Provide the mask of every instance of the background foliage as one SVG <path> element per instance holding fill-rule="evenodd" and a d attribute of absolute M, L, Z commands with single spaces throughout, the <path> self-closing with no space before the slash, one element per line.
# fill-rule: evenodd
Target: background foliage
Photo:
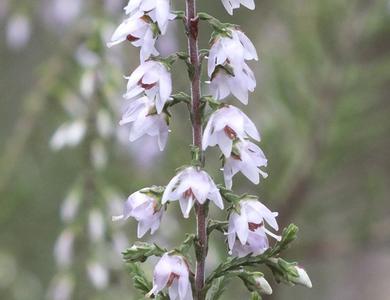
<path fill-rule="evenodd" d="M 259 87 L 250 99 L 249 114 L 262 131 L 262 146 L 269 160 L 270 177 L 256 188 L 240 179 L 239 192 L 257 193 L 267 205 L 280 213 L 280 223 L 295 222 L 300 228 L 299 238 L 289 255 L 289 259 L 297 259 L 305 266 L 313 282 L 313 289 L 274 287 L 275 295 L 264 299 L 368 299 L 387 299 L 390 292 L 388 282 L 390 266 L 390 230 L 389 179 L 390 113 L 389 96 L 390 74 L 390 3 L 386 0 L 365 1 L 361 0 L 285 1 L 257 0 L 257 11 L 238 10 L 233 18 L 253 40 L 260 52 L 260 64 L 251 64 L 257 75 Z M 124 1 L 94 1 L 62 0 L 16 1 L 1 0 L 0 5 L 0 87 L 1 91 L 0 134 L 0 299 L 44 299 L 51 281 L 57 271 L 53 256 L 53 245 L 64 226 L 59 216 L 61 204 L 76 180 L 88 167 L 88 143 L 55 151 L 49 146 L 52 135 L 60 125 L 75 117 L 63 108 L 73 103 L 69 99 L 79 98 L 80 86 L 85 70 L 76 63 L 75 55 L 81 44 L 96 43 L 89 47 L 103 58 L 98 68 L 103 78 L 101 85 L 105 107 L 111 116 L 112 124 L 116 127 L 124 82 L 122 74 L 128 75 L 138 63 L 137 50 L 126 44 L 119 50 L 107 50 L 101 45 L 121 19 Z M 89 175 L 104 180 L 104 188 L 114 189 L 121 199 L 138 189 L 152 184 L 165 185 L 178 167 L 189 160 L 190 129 L 186 111 L 175 109 L 167 152 L 159 153 L 148 139 L 132 145 L 126 141 L 126 130 L 113 129 L 114 133 L 101 140 L 107 153 L 107 166 Z M 111 275 L 109 288 L 97 292 L 86 283 L 82 298 L 78 293 L 75 299 L 133 299 L 133 290 L 124 265 L 119 264 Z M 172 248 L 194 227 L 193 220 L 176 219 L 177 210 L 171 206 L 161 228 L 154 237 L 162 246 Z M 159 45 L 163 53 L 185 47 L 182 25 L 178 23 L 171 28 L 175 33 L 164 38 Z M 223 238 L 216 235 L 216 242 L 211 246 L 208 263 L 211 270 L 226 253 Z M 199 1 L 199 9 L 231 22 L 219 1 Z M 207 156 L 208 170 L 221 182 L 216 152 L 210 151 Z M 135 222 L 127 222 L 111 230 L 126 230 L 129 245 L 135 241 Z M 175 74 L 176 90 L 186 89 L 184 68 L 178 64 Z M 75 255 L 78 265 L 84 264 L 82 255 L 90 245 L 86 239 L 77 244 Z M 224 299 L 236 299 L 247 295 L 244 288 L 234 288 L 234 281 Z M 201 34 L 202 47 L 206 48 L 210 32 L 205 25 Z M 103 210 L 106 226 L 111 226 L 111 211 Z M 81 282 L 86 275 L 81 266 L 75 271 Z M 175 8 L 182 9 L 183 1 L 175 1 Z"/>

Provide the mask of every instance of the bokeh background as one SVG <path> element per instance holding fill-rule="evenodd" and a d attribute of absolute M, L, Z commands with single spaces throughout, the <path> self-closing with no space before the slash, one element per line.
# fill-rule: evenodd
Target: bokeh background
<path fill-rule="evenodd" d="M 0 298 L 9 300 L 68 299 L 142 299 L 132 288 L 131 278 L 121 260 L 120 252 L 135 241 L 136 224 L 132 221 L 114 224 L 110 216 L 120 213 L 122 203 L 129 194 L 145 186 L 167 184 L 175 169 L 189 161 L 190 128 L 186 109 L 173 109 L 172 130 L 166 151 L 161 154 L 152 140 L 147 139 L 131 144 L 127 140 L 128 129 L 117 127 L 126 83 L 122 76 L 129 74 L 138 65 L 138 50 L 127 44 L 111 49 L 106 49 L 105 44 L 116 25 L 123 19 L 123 0 L 0 0 L 0 276 Z M 263 133 L 261 145 L 269 160 L 269 177 L 256 187 L 237 174 L 236 191 L 255 193 L 272 209 L 280 212 L 279 222 L 284 225 L 293 222 L 300 227 L 299 238 L 285 256 L 305 266 L 313 282 L 313 289 L 279 286 L 270 278 L 275 294 L 263 299 L 332 299 L 337 300 L 390 299 L 390 90 L 390 2 L 386 0 L 303 0 L 287 1 L 257 0 L 257 10 L 240 9 L 230 18 L 219 1 L 199 0 L 199 8 L 225 21 L 239 24 L 256 45 L 260 54 L 260 63 L 251 63 L 258 79 L 258 87 L 247 107 L 234 102 L 248 113 Z M 175 247 L 194 226 L 194 219 L 183 221 L 176 205 L 171 205 L 161 228 L 154 236 L 145 238 L 167 247 Z M 167 54 L 185 47 L 182 23 L 177 22 L 159 43 L 160 52 Z M 214 234 L 207 266 L 209 270 L 227 255 L 224 237 Z M 222 182 L 217 150 L 207 152 L 207 168 L 217 182 Z M 177 62 L 174 73 L 174 89 L 187 91 L 186 70 Z M 249 296 L 237 280 L 222 299 L 245 299 Z M 208 26 L 202 26 L 201 46 L 206 49 L 210 33 Z M 176 0 L 174 9 L 183 9 L 184 1 Z M 219 212 L 212 210 L 213 217 L 224 218 Z M 152 260 L 145 265 L 148 273 L 153 264 Z"/>

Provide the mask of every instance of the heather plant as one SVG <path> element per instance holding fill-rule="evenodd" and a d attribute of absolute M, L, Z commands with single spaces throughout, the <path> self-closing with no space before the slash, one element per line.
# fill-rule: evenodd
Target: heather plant
<path fill-rule="evenodd" d="M 166 249 L 156 244 L 138 242 L 123 252 L 125 261 L 129 263 L 135 286 L 146 296 L 161 299 L 217 299 L 221 297 L 229 280 L 234 277 L 241 279 L 251 294 L 251 299 L 261 299 L 261 294 L 272 294 L 272 289 L 261 269 L 268 266 L 277 282 L 284 282 L 291 285 L 298 284 L 311 287 L 311 282 L 306 272 L 294 262 L 288 262 L 280 256 L 296 237 L 298 227 L 291 225 L 279 232 L 277 220 L 278 213 L 272 211 L 261 203 L 257 195 L 238 195 L 232 190 L 234 176 L 240 172 L 256 185 L 268 175 L 264 169 L 267 165 L 266 156 L 258 145 L 261 136 L 255 125 L 243 111 L 225 101 L 231 96 L 246 105 L 256 86 L 256 79 L 248 63 L 253 60 L 258 61 L 258 54 L 252 42 L 238 25 L 223 22 L 205 12 L 197 12 L 197 0 L 185 0 L 185 11 L 173 11 L 169 0 L 130 0 L 125 8 L 126 18 L 114 32 L 107 46 L 111 47 L 127 41 L 140 49 L 140 64 L 127 79 L 127 90 L 124 96 L 126 104 L 120 125 L 130 125 L 130 140 L 134 141 L 143 136 L 148 135 L 154 138 L 162 152 L 168 142 L 170 121 L 175 118 L 169 110 L 175 105 L 184 104 L 188 107 L 192 129 L 191 161 L 179 169 L 174 177 L 164 186 L 151 186 L 132 193 L 123 206 L 123 214 L 113 217 L 114 221 L 134 218 L 138 223 L 137 238 L 157 232 L 168 207 L 178 201 L 184 218 L 189 218 L 193 213 L 196 218 L 196 233 L 188 233 L 181 245 L 173 249 Z M 189 49 L 161 57 L 155 45 L 157 39 L 169 30 L 169 22 L 183 21 Z M 205 267 L 211 235 L 215 230 L 227 237 L 227 256 L 211 274 L 206 274 Z M 218 145 L 221 155 L 224 184 L 217 184 L 205 169 L 205 150 Z M 187 67 L 191 92 L 173 91 L 171 74 L 177 61 L 183 61 Z M 198 42 L 200 21 L 209 24 L 212 31 L 209 49 L 200 49 Z M 139 263 L 146 261 L 151 256 L 161 257 L 153 270 L 153 280 L 149 280 L 141 270 Z M 231 15 L 241 4 L 250 9 L 256 8 L 254 1 L 223 1 L 223 5 Z M 215 220 L 209 214 L 209 205 L 213 205 L 226 212 L 226 220 Z M 203 78 L 202 68 L 207 60 L 206 72 L 207 80 Z M 193 247 L 195 252 L 193 263 L 190 251 Z M 207 86 L 202 93 L 203 81 Z"/>

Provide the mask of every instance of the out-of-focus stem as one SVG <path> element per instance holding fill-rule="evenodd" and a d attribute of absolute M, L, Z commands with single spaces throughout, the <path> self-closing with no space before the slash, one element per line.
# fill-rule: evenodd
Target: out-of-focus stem
<path fill-rule="evenodd" d="M 191 107 L 192 111 L 193 143 L 201 152 L 202 146 L 202 127 L 200 83 L 200 65 L 198 43 L 198 20 L 196 6 L 196 0 L 186 0 L 186 21 L 188 41 L 188 46 L 191 64 L 193 67 L 193 72 L 191 80 L 191 91 L 192 103 Z M 197 204 L 196 208 L 197 222 L 197 258 L 195 280 L 195 298 L 198 300 L 203 300 L 205 297 L 203 291 L 205 276 L 205 262 L 207 254 L 207 221 L 207 209 L 206 205 Z M 203 154 L 200 155 L 200 160 L 203 161 Z"/>

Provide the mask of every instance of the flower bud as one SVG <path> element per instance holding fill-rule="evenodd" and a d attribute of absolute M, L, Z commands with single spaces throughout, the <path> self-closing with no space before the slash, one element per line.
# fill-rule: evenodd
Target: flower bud
<path fill-rule="evenodd" d="M 262 276 L 257 276 L 256 278 L 255 276 L 255 281 L 256 285 L 261 293 L 268 295 L 271 295 L 273 291 L 267 280 Z"/>
<path fill-rule="evenodd" d="M 239 276 L 249 291 L 269 295 L 273 294 L 272 293 L 272 289 L 267 280 L 265 279 L 263 274 L 259 272 L 248 272 L 244 271 L 243 273 L 239 275 Z"/>
<path fill-rule="evenodd" d="M 312 283 L 307 273 L 304 269 L 297 266 L 295 266 L 295 270 L 297 271 L 298 275 L 299 276 L 295 278 L 294 282 L 303 286 L 310 288 L 312 288 Z"/>

